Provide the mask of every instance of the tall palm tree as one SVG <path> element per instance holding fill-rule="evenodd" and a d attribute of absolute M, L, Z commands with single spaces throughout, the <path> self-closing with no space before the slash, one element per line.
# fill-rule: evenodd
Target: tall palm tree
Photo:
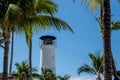
<path fill-rule="evenodd" d="M 102 27 L 103 33 L 103 41 L 104 51 L 105 57 L 104 58 L 105 62 L 104 60 L 105 66 L 104 65 L 105 69 L 104 67 L 105 74 L 105 80 L 111 80 L 112 78 L 111 73 L 112 75 L 112 69 L 111 71 L 112 67 L 115 68 L 113 67 L 115 66 L 111 66 L 113 61 L 112 57 L 111 44 L 111 28 L 110 30 L 111 17 L 110 2 L 110 0 L 97 0 L 92 1 L 88 0 L 82 0 L 84 1 L 88 1 L 92 3 L 96 2 L 100 2 L 101 1 L 102 5 L 100 8 L 101 10 L 101 15 L 100 16 L 101 20 L 100 20 L 102 24 L 101 29 Z M 91 5 L 95 5 L 95 6 L 93 6 L 94 8 L 96 5 L 95 4 L 91 4 Z M 108 79 L 106 78 L 109 77 Z"/>
<path fill-rule="evenodd" d="M 3 64 L 4 62 L 3 69 L 3 80 L 7 80 L 8 68 L 8 58 L 9 46 L 10 32 L 12 27 L 14 26 L 18 19 L 18 13 L 17 9 L 18 9 L 15 2 L 16 1 L 10 0 L 1 0 L 0 3 L 1 4 L 0 7 L 0 27 L 2 30 L 2 35 L 5 42 L 4 45 L 5 49 L 4 47 L 4 53 Z M 13 3 L 11 2 L 13 1 Z"/>
<path fill-rule="evenodd" d="M 33 32 L 39 29 L 39 30 L 43 30 L 48 29 L 52 27 L 53 27 L 57 30 L 59 31 L 59 30 L 63 29 L 67 29 L 71 31 L 72 31 L 72 30 L 69 25 L 65 22 L 57 18 L 53 17 L 53 14 L 56 12 L 57 8 L 56 9 L 57 5 L 55 3 L 50 0 L 37 0 L 35 3 L 34 0 L 32 0 L 29 2 L 26 0 L 26 3 L 25 0 L 23 1 L 21 1 L 21 5 L 20 6 L 23 12 L 24 16 L 25 21 L 24 19 L 23 22 L 22 22 L 24 27 L 26 38 L 27 43 L 29 47 L 29 62 L 31 71 L 30 72 L 32 71 L 32 67 L 31 69 L 32 65 L 32 38 Z M 38 25 L 36 25 L 35 21 L 39 22 L 38 23 Z M 32 75 L 31 73 L 30 80 L 32 80 Z M 31 23 L 35 23 L 35 25 L 31 25 Z M 22 5 L 28 5 L 26 6 L 22 7 L 24 6 Z M 41 27 L 36 27 L 39 26 Z M 29 6 L 31 7 L 28 7 Z"/>
<path fill-rule="evenodd" d="M 43 69 L 42 67 L 41 71 L 42 71 L 40 76 L 40 80 L 57 80 L 57 78 L 55 74 L 49 69 L 45 69 L 47 68 Z"/>
<path fill-rule="evenodd" d="M 111 51 L 111 30 L 110 26 L 111 22 L 111 11 L 110 4 L 110 0 L 104 0 L 103 3 L 103 14 L 102 18 L 103 16 L 102 22 L 103 20 L 103 39 L 104 53 L 104 65 L 105 63 L 104 68 L 104 80 L 112 80 L 112 66 Z"/>
<path fill-rule="evenodd" d="M 116 68 L 114 61 L 114 59 L 111 51 L 112 64 L 113 73 L 114 77 L 114 80 L 119 80 L 119 76 L 118 78 L 119 74 L 118 76 Z M 112 21 L 111 24 L 110 29 L 111 27 L 111 31 L 118 30 L 120 29 L 120 22 L 118 21 Z M 100 26 L 102 26 L 101 21 L 100 23 L 100 19 L 97 19 L 96 17 L 96 19 L 99 24 L 100 30 L 100 31 L 103 37 L 103 31 L 101 27 Z"/>
<path fill-rule="evenodd" d="M 11 74 L 15 76 L 17 80 L 29 80 L 30 74 L 30 69 L 29 65 L 27 61 L 22 61 L 21 63 L 17 63 L 15 64 L 17 71 L 16 73 L 15 71 Z M 36 73 L 37 70 L 34 68 L 32 68 L 32 74 L 34 78 L 39 78 L 39 74 Z"/>
<path fill-rule="evenodd" d="M 82 0 L 84 4 L 85 4 L 89 5 L 92 9 L 93 10 L 95 11 L 97 8 L 98 6 L 100 9 L 100 18 L 98 20 L 96 17 L 96 19 L 99 24 L 99 26 L 103 37 L 103 26 L 102 19 L 103 7 L 102 9 L 103 5 L 103 0 L 93 0 L 95 1 L 88 0 Z M 116 68 L 113 57 L 112 52 L 109 54 L 111 55 L 112 63 L 112 67 L 113 71 L 114 79 L 117 80 L 119 79 L 117 73 Z M 116 26 L 118 26 L 113 23 L 112 25 L 115 27 Z M 119 1 L 120 0 L 118 0 L 118 1 Z M 113 29 L 112 28 L 112 30 L 113 30 Z"/>
<path fill-rule="evenodd" d="M 78 69 L 78 74 L 80 74 L 84 72 L 90 73 L 96 75 L 97 73 L 97 77 L 96 80 L 102 80 L 100 76 L 102 73 L 103 75 L 103 53 L 102 55 L 99 53 L 97 53 L 97 56 L 93 54 L 89 54 L 89 56 L 92 62 L 92 66 L 90 66 L 86 64 L 85 64 Z"/>
<path fill-rule="evenodd" d="M 71 77 L 68 75 L 64 75 L 63 77 L 61 76 L 56 77 L 59 79 L 57 80 L 67 80 Z"/>

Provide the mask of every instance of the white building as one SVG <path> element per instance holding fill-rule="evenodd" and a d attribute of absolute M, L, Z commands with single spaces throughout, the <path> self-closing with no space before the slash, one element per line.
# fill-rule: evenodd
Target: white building
<path fill-rule="evenodd" d="M 40 38 L 42 41 L 40 48 L 41 48 L 40 51 L 40 68 L 41 68 L 45 69 L 43 68 L 49 69 L 53 71 L 54 74 L 55 72 L 55 68 L 56 70 L 55 65 L 55 43 L 54 45 L 56 37 L 52 36 L 47 36 L 49 35 L 45 36 L 40 37 Z"/>

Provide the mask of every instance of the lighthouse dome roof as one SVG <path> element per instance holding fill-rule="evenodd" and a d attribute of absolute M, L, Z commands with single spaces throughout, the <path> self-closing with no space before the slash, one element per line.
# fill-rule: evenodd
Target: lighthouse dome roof
<path fill-rule="evenodd" d="M 41 36 L 40 39 L 43 40 L 48 39 L 55 40 L 57 38 L 55 36 L 45 35 L 46 36 Z"/>

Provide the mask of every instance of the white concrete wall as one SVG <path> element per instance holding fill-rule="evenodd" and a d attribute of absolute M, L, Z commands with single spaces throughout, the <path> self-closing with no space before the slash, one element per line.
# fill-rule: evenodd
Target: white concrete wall
<path fill-rule="evenodd" d="M 55 46 L 53 45 L 46 45 L 42 44 L 40 48 L 41 48 L 40 51 L 40 68 L 46 68 L 52 70 L 55 74 Z"/>

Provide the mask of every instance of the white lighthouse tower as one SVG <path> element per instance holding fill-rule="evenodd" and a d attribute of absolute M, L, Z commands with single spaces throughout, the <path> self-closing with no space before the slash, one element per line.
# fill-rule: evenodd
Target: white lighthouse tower
<path fill-rule="evenodd" d="M 54 74 L 55 72 L 55 43 L 56 37 L 47 35 L 45 36 L 40 37 L 40 38 L 42 41 L 42 43 L 40 47 L 41 48 L 40 53 L 40 68 L 41 68 L 45 69 L 43 68 L 49 69 L 53 71 Z"/>

